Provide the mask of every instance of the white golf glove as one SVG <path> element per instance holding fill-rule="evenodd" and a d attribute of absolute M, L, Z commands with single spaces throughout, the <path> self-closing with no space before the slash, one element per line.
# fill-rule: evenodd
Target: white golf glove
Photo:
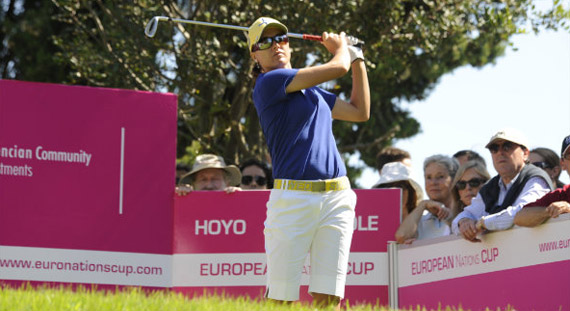
<path fill-rule="evenodd" d="M 347 44 L 351 46 L 353 45 L 357 45 L 359 43 L 359 39 L 353 36 L 348 36 L 348 35 L 346 36 Z"/>
<path fill-rule="evenodd" d="M 349 45 L 348 48 L 349 53 L 351 60 L 351 65 L 355 60 L 360 59 L 364 61 L 364 58 L 363 53 L 361 48 L 353 45 Z"/>

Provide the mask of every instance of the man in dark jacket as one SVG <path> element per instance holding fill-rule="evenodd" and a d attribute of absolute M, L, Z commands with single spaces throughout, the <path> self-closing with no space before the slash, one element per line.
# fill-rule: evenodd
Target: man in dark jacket
<path fill-rule="evenodd" d="M 454 220 L 452 224 L 452 229 L 455 234 L 461 235 L 466 239 L 473 242 L 479 242 L 477 235 L 485 230 L 495 231 L 512 228 L 515 215 L 525 205 L 536 200 L 553 189 L 550 177 L 541 169 L 527 163 L 529 154 L 527 139 L 519 132 L 513 129 L 502 129 L 492 136 L 486 147 L 490 150 L 494 167 L 498 174 L 483 186 L 476 197 L 472 201 L 471 205 L 467 206 Z"/>

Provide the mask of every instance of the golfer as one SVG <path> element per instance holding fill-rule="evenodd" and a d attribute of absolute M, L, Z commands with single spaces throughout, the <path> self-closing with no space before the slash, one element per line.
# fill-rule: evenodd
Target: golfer
<path fill-rule="evenodd" d="M 344 294 L 349 252 L 352 237 L 356 200 L 355 192 L 351 190 L 344 163 L 338 151 L 332 129 L 333 119 L 357 122 L 369 120 L 370 98 L 367 74 L 361 49 L 348 45 L 345 34 L 322 33 L 322 43 L 333 56 L 326 64 L 294 70 L 290 64 L 291 54 L 286 26 L 275 19 L 262 16 L 249 27 L 248 42 L 251 57 L 255 62 L 257 76 L 253 94 L 253 99 L 271 155 L 275 180 L 267 206 L 267 215 L 264 232 L 268 266 L 266 298 L 283 301 L 298 300 L 302 270 L 307 254 L 310 253 L 310 279 L 309 292 L 318 306 L 333 304 L 338 309 Z M 344 75 L 352 68 L 352 92 L 349 103 L 332 94 L 316 86 Z"/>

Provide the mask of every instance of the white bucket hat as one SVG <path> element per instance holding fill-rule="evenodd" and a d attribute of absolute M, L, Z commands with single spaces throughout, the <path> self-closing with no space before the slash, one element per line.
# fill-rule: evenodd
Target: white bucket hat
<path fill-rule="evenodd" d="M 372 188 L 376 188 L 381 185 L 395 182 L 400 181 L 405 181 L 409 183 L 415 190 L 419 200 L 423 196 L 423 192 L 420 185 L 411 178 L 411 168 L 401 162 L 391 162 L 384 165 L 380 173 L 380 178 L 377 182 Z"/>

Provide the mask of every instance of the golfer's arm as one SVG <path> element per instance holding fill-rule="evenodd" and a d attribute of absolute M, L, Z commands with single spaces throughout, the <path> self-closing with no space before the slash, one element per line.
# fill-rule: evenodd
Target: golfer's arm
<path fill-rule="evenodd" d="M 324 64 L 300 69 L 292 80 L 288 85 L 286 89 L 287 94 L 315 86 L 331 80 L 333 80 L 343 76 L 350 70 L 350 56 L 347 49 L 339 49 L 330 61 Z"/>
<path fill-rule="evenodd" d="M 332 111 L 332 115 L 334 119 L 356 122 L 360 122 L 367 121 L 370 117 L 370 95 L 369 84 L 365 65 L 363 60 L 358 59 L 352 63 L 352 90 L 350 102 L 346 102 L 338 99 Z"/>

